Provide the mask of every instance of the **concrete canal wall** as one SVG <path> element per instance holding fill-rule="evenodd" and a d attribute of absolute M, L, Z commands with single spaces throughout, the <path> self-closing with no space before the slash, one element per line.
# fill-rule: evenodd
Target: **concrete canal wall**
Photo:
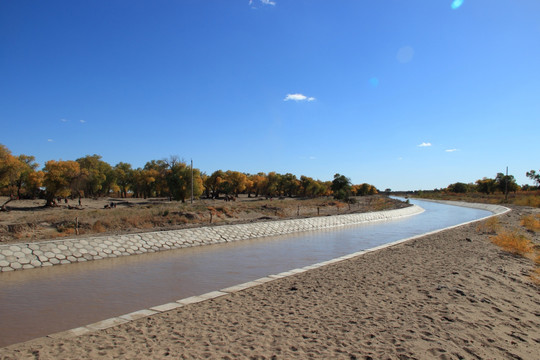
<path fill-rule="evenodd" d="M 118 235 L 90 237 L 81 239 L 74 238 L 41 242 L 0 245 L 0 268 L 2 272 L 74 263 L 100 259 L 189 247 L 214 244 L 269 236 L 273 236 L 305 231 L 309 231 L 363 223 L 367 222 L 388 220 L 418 214 L 425 211 L 418 206 L 414 205 L 406 208 L 377 212 L 317 217 L 301 219 L 263 222 L 244 224 L 216 226 L 177 230 Z"/>
<path fill-rule="evenodd" d="M 493 215 L 500 215 L 509 211 L 512 211 L 508 208 L 500 205 L 491 204 L 477 203 L 472 203 L 460 201 L 440 200 L 422 199 L 418 199 L 418 200 L 430 202 L 434 202 L 448 205 L 464 207 L 479 209 L 489 211 L 493 213 Z"/>

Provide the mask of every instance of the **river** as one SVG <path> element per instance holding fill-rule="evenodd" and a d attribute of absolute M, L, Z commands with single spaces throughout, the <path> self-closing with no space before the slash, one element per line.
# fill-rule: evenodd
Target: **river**
<path fill-rule="evenodd" d="M 232 243 L 190 248 L 53 267 L 4 273 L 0 273 L 0 347 L 96 322 L 101 320 L 253 280 L 262 277 L 306 266 L 402 239 L 481 218 L 490 215 L 489 211 L 447 205 L 417 200 L 410 201 L 427 210 L 421 214 L 401 219 L 322 230 L 249 240 Z"/>

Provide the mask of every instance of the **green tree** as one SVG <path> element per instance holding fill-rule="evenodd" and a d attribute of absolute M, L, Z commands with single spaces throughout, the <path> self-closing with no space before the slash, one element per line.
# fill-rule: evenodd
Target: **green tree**
<path fill-rule="evenodd" d="M 301 185 L 299 180 L 297 179 L 295 175 L 290 173 L 285 173 L 287 174 L 282 175 L 280 179 L 280 185 L 279 187 L 283 194 L 289 197 L 292 197 L 297 195 Z"/>
<path fill-rule="evenodd" d="M 115 181 L 115 173 L 113 169 L 109 164 L 102 160 L 100 155 L 95 154 L 93 155 L 88 155 L 82 158 L 75 160 L 79 163 L 82 176 L 84 195 L 90 197 L 107 195 Z"/>
<path fill-rule="evenodd" d="M 171 166 L 166 176 L 166 180 L 169 188 L 172 199 L 177 201 L 181 200 L 184 202 L 188 192 L 188 187 L 190 183 L 190 179 L 191 173 L 189 168 L 187 168 L 186 164 L 182 162 L 176 163 Z"/>
<path fill-rule="evenodd" d="M 265 184 L 264 192 L 267 197 L 279 196 L 280 194 L 279 187 L 281 176 L 281 175 L 275 172 L 271 172 L 267 174 L 267 180 Z"/>
<path fill-rule="evenodd" d="M 350 196 L 351 192 L 351 183 L 350 179 L 343 175 L 336 173 L 332 182 L 331 189 L 333 193 L 334 198 L 342 200 L 346 199 Z"/>
<path fill-rule="evenodd" d="M 483 193 L 487 194 L 491 194 L 495 192 L 497 188 L 497 184 L 495 180 L 493 179 L 488 178 L 484 177 L 483 179 L 479 180 L 476 181 L 477 186 L 476 187 L 477 191 Z"/>
<path fill-rule="evenodd" d="M 113 170 L 115 174 L 116 183 L 119 187 L 121 197 L 126 198 L 128 190 L 133 186 L 134 179 L 132 166 L 128 163 L 121 162 L 114 166 Z"/>
<path fill-rule="evenodd" d="M 497 184 L 498 189 L 502 192 L 505 193 L 506 189 L 509 192 L 515 192 L 520 189 L 519 188 L 518 184 L 517 184 L 513 175 L 505 175 L 502 173 L 498 173 L 495 180 Z"/>
<path fill-rule="evenodd" d="M 300 193 L 302 197 L 311 197 L 315 196 L 312 191 L 313 191 L 313 184 L 316 183 L 314 179 L 310 177 L 302 175 L 300 178 Z"/>
<path fill-rule="evenodd" d="M 143 175 L 147 178 L 147 180 L 154 179 L 150 182 L 146 181 L 146 185 L 145 189 L 147 197 L 158 196 L 169 196 L 170 192 L 168 186 L 166 177 L 169 170 L 175 163 L 170 160 L 151 160 L 145 164 L 143 171 Z M 179 162 L 178 158 L 175 160 Z"/>
<path fill-rule="evenodd" d="M 35 172 L 39 165 L 35 161 L 35 157 L 22 154 L 18 158 L 20 165 L 20 170 L 18 178 L 16 179 L 17 195 L 20 198 L 24 192 L 24 194 L 29 197 L 33 197 L 33 193 L 35 189 L 31 188 L 36 185 L 34 183 L 35 177 L 30 176 Z"/>
<path fill-rule="evenodd" d="M 526 172 L 526 176 L 528 177 L 536 183 L 536 185 L 540 187 L 540 170 L 537 174 L 535 170 L 529 170 L 531 171 Z"/>
<path fill-rule="evenodd" d="M 448 186 L 448 191 L 455 193 L 464 193 L 468 192 L 468 185 L 464 183 L 460 182 L 458 182 Z"/>

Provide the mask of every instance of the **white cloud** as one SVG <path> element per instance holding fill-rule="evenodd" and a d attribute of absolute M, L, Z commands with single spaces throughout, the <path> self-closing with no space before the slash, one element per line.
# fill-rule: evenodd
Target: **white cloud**
<path fill-rule="evenodd" d="M 260 0 L 262 4 L 266 5 L 270 5 L 274 6 L 277 4 L 273 1 L 269 0 Z"/>
<path fill-rule="evenodd" d="M 459 150 L 457 149 L 449 149 L 445 150 L 445 152 L 454 152 Z"/>
<path fill-rule="evenodd" d="M 428 142 L 427 143 L 425 142 L 422 143 L 417 146 L 420 147 L 428 147 L 432 146 L 432 144 Z"/>
<path fill-rule="evenodd" d="M 314 156 L 310 156 L 309 158 L 310 160 L 314 160 L 317 158 Z"/>
<path fill-rule="evenodd" d="M 310 102 L 315 100 L 315 98 L 313 97 L 308 97 L 302 94 L 298 93 L 294 94 L 287 94 L 287 95 L 284 99 L 284 101 L 294 100 L 295 101 L 306 101 Z"/>
<path fill-rule="evenodd" d="M 64 118 L 60 119 L 61 122 L 67 122 L 68 120 Z"/>
<path fill-rule="evenodd" d="M 80 123 L 86 123 L 86 121 L 84 120 L 79 120 Z"/>
<path fill-rule="evenodd" d="M 54 140 L 52 139 L 47 139 L 48 142 L 54 142 Z"/>

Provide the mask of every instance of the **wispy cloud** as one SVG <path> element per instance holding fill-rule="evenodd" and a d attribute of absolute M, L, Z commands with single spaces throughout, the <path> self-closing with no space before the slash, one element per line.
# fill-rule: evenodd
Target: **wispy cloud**
<path fill-rule="evenodd" d="M 310 102 L 315 100 L 315 98 L 313 97 L 308 97 L 302 94 L 298 93 L 294 94 L 287 94 L 283 101 L 287 101 L 291 100 L 296 101 L 306 101 Z"/>
<path fill-rule="evenodd" d="M 54 140 L 52 139 L 47 139 L 48 142 L 54 142 Z"/>
<path fill-rule="evenodd" d="M 259 0 L 262 5 L 266 5 L 275 6 L 276 4 L 276 2 L 271 0 Z M 253 0 L 249 0 L 249 1 L 248 5 L 254 9 L 258 8 L 256 7 L 258 6 L 254 5 L 254 1 Z"/>
<path fill-rule="evenodd" d="M 310 161 L 311 160 L 315 160 L 317 158 L 314 156 L 309 156 Z"/>
<path fill-rule="evenodd" d="M 432 144 L 428 142 L 424 142 L 416 146 L 421 147 L 428 147 L 432 146 Z"/>
<path fill-rule="evenodd" d="M 80 123 L 86 123 L 86 121 L 84 120 L 79 120 Z"/>
<path fill-rule="evenodd" d="M 60 119 L 61 122 L 68 122 L 68 120 L 64 118 Z"/>
<path fill-rule="evenodd" d="M 445 151 L 445 152 L 449 152 L 449 153 L 458 151 L 458 149 L 448 149 L 446 150 Z"/>

